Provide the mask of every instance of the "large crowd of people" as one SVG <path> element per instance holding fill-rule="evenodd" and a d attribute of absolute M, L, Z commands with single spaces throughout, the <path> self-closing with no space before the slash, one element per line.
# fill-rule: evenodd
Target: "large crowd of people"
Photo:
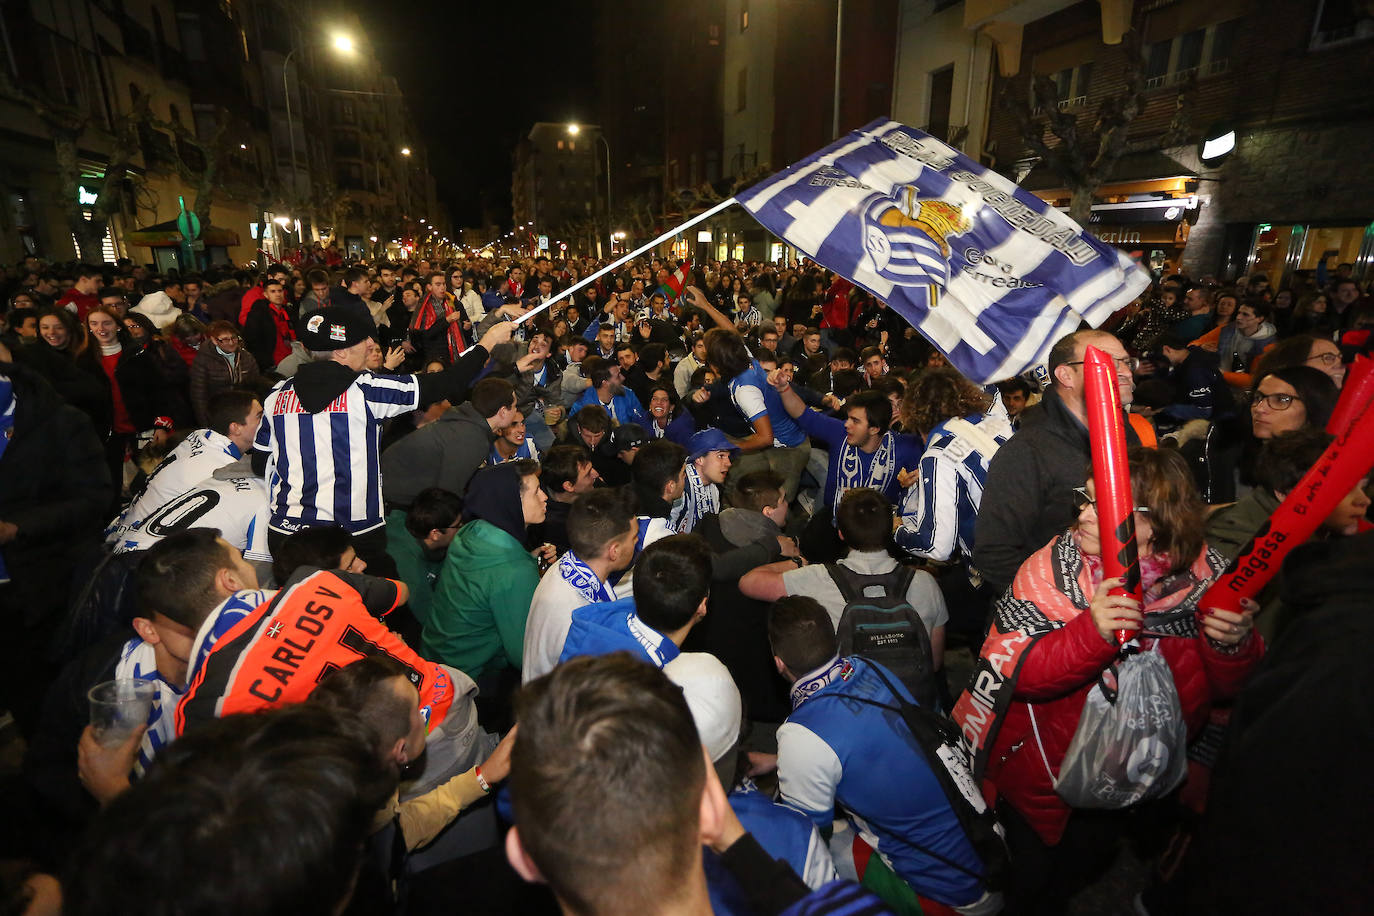
<path fill-rule="evenodd" d="M 1374 893 L 1361 849 L 1368 795 L 1349 752 L 1371 737 L 1365 657 L 1374 538 L 1366 476 L 1240 612 L 1205 606 L 1203 596 L 1340 432 L 1326 429 L 1353 359 L 1374 349 L 1374 300 L 1348 263 L 1290 280 L 1161 277 L 1127 310 L 1055 342 L 1042 371 L 984 386 L 967 379 L 887 305 L 819 265 L 634 259 L 579 286 L 603 261 L 471 257 L 158 273 L 138 264 L 19 264 L 1 269 L 0 382 L 0 708 L 22 739 L 22 766 L 0 773 L 3 913 L 960 913 L 1063 913 L 1128 850 L 1150 868 L 1131 890 L 1136 913 L 1358 912 Z M 1083 367 L 1090 345 L 1114 359 L 1126 433 L 1142 600 L 1123 595 L 1103 569 Z M 92 687 L 134 679 L 152 684 L 136 728 L 111 738 L 89 720 Z M 1149 740 L 1108 746 L 1098 723 L 1144 679 L 1154 690 Z"/>

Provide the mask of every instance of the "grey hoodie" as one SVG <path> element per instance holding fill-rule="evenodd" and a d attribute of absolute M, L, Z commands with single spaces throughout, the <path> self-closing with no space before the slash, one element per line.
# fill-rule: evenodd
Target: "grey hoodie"
<path fill-rule="evenodd" d="M 463 496 L 473 474 L 486 462 L 494 436 L 489 424 L 469 402 L 445 412 L 434 422 L 404 437 L 385 450 L 381 457 L 383 491 L 388 507 L 409 507 L 422 489 L 439 487 Z"/>

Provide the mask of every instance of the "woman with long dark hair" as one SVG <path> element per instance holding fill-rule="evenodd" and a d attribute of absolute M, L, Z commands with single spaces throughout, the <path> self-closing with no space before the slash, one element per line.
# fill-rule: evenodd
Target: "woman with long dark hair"
<path fill-rule="evenodd" d="M 130 336 L 138 346 L 153 356 L 158 370 L 166 383 L 165 393 L 170 417 L 177 429 L 193 422 L 188 398 L 189 366 L 172 346 L 165 339 L 149 317 L 135 311 L 124 315 L 124 325 Z"/>
<path fill-rule="evenodd" d="M 1294 311 L 1291 328 L 1294 333 L 1311 333 L 1315 335 L 1328 336 L 1335 332 L 1336 326 L 1336 317 L 1332 312 L 1329 299 L 1325 293 L 1319 292 L 1299 302 Z"/>
<path fill-rule="evenodd" d="M 103 372 L 81 358 L 90 344 L 85 327 L 71 311 L 60 307 L 46 310 L 39 316 L 39 338 L 34 346 L 21 348 L 15 351 L 16 360 L 26 364 L 43 375 L 66 401 L 79 409 L 90 418 L 93 426 L 102 439 L 108 434 L 112 421 L 112 409 L 108 392 L 108 384 Z"/>
<path fill-rule="evenodd" d="M 170 406 L 166 394 L 167 384 L 157 366 L 155 357 L 136 343 L 121 323 L 121 317 L 104 305 L 94 307 L 85 320 L 91 343 L 78 358 L 79 363 L 100 373 L 106 382 L 112 420 L 106 436 L 106 454 L 117 489 L 123 477 L 123 466 L 129 454 L 140 445 L 140 439 L 164 439 L 172 426 Z"/>

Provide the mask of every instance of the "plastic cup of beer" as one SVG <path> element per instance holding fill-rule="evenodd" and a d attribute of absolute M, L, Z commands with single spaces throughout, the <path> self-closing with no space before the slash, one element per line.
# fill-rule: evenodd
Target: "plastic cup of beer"
<path fill-rule="evenodd" d="M 141 726 L 147 723 L 153 702 L 157 695 L 157 688 L 154 681 L 140 678 L 121 678 L 100 683 L 89 689 L 90 719 L 95 739 L 101 746 L 110 747 L 122 744 Z"/>

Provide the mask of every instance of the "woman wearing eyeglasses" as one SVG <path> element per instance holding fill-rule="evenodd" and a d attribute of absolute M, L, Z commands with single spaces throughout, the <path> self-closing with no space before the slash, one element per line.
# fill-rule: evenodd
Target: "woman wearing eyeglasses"
<path fill-rule="evenodd" d="M 239 329 L 229 321 L 213 321 L 206 329 L 206 336 L 190 368 L 190 399 L 198 427 L 209 425 L 208 402 L 216 393 L 232 387 L 254 387 L 260 383 L 261 372 L 255 357 L 243 346 Z"/>
<path fill-rule="evenodd" d="M 1181 456 L 1165 449 L 1132 449 L 1129 462 L 1143 601 L 1107 594 L 1121 580 L 1104 578 L 1100 555 L 1102 548 L 1093 480 L 1076 491 L 1077 521 L 1022 564 L 1010 589 L 997 604 L 975 679 L 977 692 L 964 692 L 953 715 L 975 748 L 975 773 L 993 786 L 1011 854 L 1011 899 L 1030 905 L 1026 912 L 1064 912 L 1067 898 L 1113 859 L 1127 816 L 1124 811 L 1084 811 L 1072 808 L 1055 793 L 1054 784 L 1090 693 L 1118 665 L 1117 629 L 1132 633 L 1143 651 L 1159 652 L 1171 672 L 1190 740 L 1203 728 L 1213 702 L 1236 695 L 1263 650 L 1262 641 L 1253 634 L 1253 603 L 1242 614 L 1216 610 L 1198 618 L 1198 603 L 1212 579 L 1222 571 L 1226 561 L 1203 541 L 1204 508 Z"/>
<path fill-rule="evenodd" d="M 1197 479 L 1207 501 L 1214 505 L 1230 504 L 1256 483 L 1255 469 L 1262 443 L 1273 436 L 1306 427 L 1324 429 L 1340 393 L 1329 375 L 1309 365 L 1292 365 L 1270 370 L 1267 354 L 1264 367 L 1255 373 L 1258 381 L 1246 399 L 1248 414 L 1241 410 L 1233 420 L 1214 423 L 1205 440 L 1188 443 L 1183 450 L 1196 464 Z"/>
<path fill-rule="evenodd" d="M 1305 427 L 1322 429 L 1330 417 L 1338 396 L 1338 390 L 1328 374 L 1306 365 L 1288 367 L 1271 371 L 1261 377 L 1251 394 L 1250 403 L 1253 437 L 1258 441 Z"/>
<path fill-rule="evenodd" d="M 1339 347 L 1331 339 L 1310 334 L 1301 334 L 1279 341 L 1265 352 L 1256 368 L 1258 375 L 1291 366 L 1308 366 L 1326 373 L 1339 389 L 1343 384 L 1346 373 L 1346 367 Z"/>

